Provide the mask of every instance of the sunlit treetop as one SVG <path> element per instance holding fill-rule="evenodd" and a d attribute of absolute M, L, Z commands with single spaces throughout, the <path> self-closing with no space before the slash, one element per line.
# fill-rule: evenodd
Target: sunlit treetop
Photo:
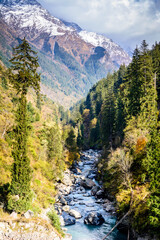
<path fill-rule="evenodd" d="M 31 87 L 38 93 L 40 90 L 40 74 L 36 73 L 39 66 L 38 61 L 38 57 L 36 56 L 36 52 L 32 50 L 29 44 L 26 40 L 25 37 L 20 44 L 16 47 L 13 50 L 13 58 L 9 61 L 13 64 L 12 65 L 9 70 L 9 78 L 11 83 L 17 91 L 19 93 L 23 94 L 27 94 L 28 88 Z"/>

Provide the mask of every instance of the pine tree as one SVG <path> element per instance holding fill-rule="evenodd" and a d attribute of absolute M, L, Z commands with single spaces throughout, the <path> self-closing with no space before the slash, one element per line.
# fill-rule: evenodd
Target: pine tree
<path fill-rule="evenodd" d="M 22 212 L 28 210 L 29 208 L 32 196 L 30 188 L 31 176 L 30 160 L 27 155 L 27 147 L 28 127 L 27 104 L 26 96 L 28 91 L 29 87 L 31 87 L 38 93 L 40 89 L 40 76 L 36 71 L 38 67 L 38 59 L 34 55 L 36 54 L 31 48 L 28 43 L 24 38 L 18 47 L 14 48 L 14 52 L 13 57 L 10 61 L 12 63 L 12 67 L 9 70 L 9 79 L 12 84 L 16 90 L 19 97 L 19 103 L 18 108 L 16 114 L 16 122 L 17 124 L 14 131 L 15 133 L 15 139 L 14 139 L 12 155 L 14 160 L 12 171 L 12 179 L 10 189 L 10 193 L 8 199 L 8 209 L 17 211 L 18 212 Z"/>
<path fill-rule="evenodd" d="M 125 109 L 125 113 L 127 120 L 131 119 L 133 117 L 139 118 L 139 123 L 142 127 L 146 127 L 146 128 L 152 125 L 156 124 L 156 112 L 157 106 L 156 102 L 157 96 L 156 89 L 156 85 L 154 77 L 153 69 L 152 64 L 152 59 L 149 53 L 147 42 L 143 41 L 140 49 L 136 48 L 134 52 L 132 63 L 129 65 L 126 77 L 125 91 L 124 104 Z"/>
<path fill-rule="evenodd" d="M 101 109 L 100 119 L 101 123 L 101 126 L 102 142 L 107 148 L 109 143 L 111 147 L 113 143 L 114 131 L 114 126 L 115 108 L 115 98 L 113 90 L 114 84 L 114 80 L 112 75 L 110 74 L 108 74 L 107 78 L 108 86 L 107 93 Z"/>
<path fill-rule="evenodd" d="M 149 227 L 153 228 L 152 229 L 152 231 L 159 232 L 160 224 L 160 134 L 158 130 L 157 129 L 153 129 L 151 135 L 151 139 L 147 147 L 147 157 L 146 166 L 148 173 L 148 177 L 150 184 L 150 191 L 151 193 L 149 198 L 148 199 L 149 212 L 148 215 L 149 215 L 148 220 Z"/>
<path fill-rule="evenodd" d="M 140 100 L 140 116 L 139 116 L 141 124 L 144 127 L 150 129 L 156 126 L 157 122 L 157 96 L 156 85 L 154 77 L 152 62 L 152 59 L 149 53 L 148 48 L 148 44 L 144 41 L 143 40 L 141 47 L 140 65 L 141 81 L 141 92 L 142 92 Z"/>
<path fill-rule="evenodd" d="M 7 80 L 5 76 L 2 76 L 2 80 L 1 84 L 4 89 L 7 90 L 8 89 L 8 85 Z"/>
<path fill-rule="evenodd" d="M 58 124 L 54 124 L 56 125 L 48 129 L 49 130 L 47 136 L 47 143 L 48 141 L 47 147 L 48 151 L 47 152 L 48 156 L 48 160 L 49 162 L 53 162 L 57 163 L 60 158 L 62 158 L 62 151 L 63 149 L 61 139 L 61 135 L 60 130 Z"/>
<path fill-rule="evenodd" d="M 126 83 L 125 82 L 124 98 L 125 114 L 127 118 L 128 119 L 129 119 L 134 116 L 136 116 L 139 114 L 140 108 L 141 89 L 141 84 L 140 65 L 140 52 L 138 48 L 136 48 L 133 54 L 133 59 L 127 70 L 127 73 L 125 77 Z"/>
<path fill-rule="evenodd" d="M 160 43 L 158 44 L 159 43 L 155 43 L 155 45 L 154 45 L 152 50 L 151 53 L 153 65 L 154 78 L 156 85 L 157 89 L 158 101 L 158 108 L 160 108 Z"/>

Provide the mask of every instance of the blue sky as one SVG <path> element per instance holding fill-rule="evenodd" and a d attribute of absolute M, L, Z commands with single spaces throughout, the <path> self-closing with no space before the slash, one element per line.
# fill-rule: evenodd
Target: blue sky
<path fill-rule="evenodd" d="M 123 46 L 129 46 L 134 49 L 136 45 L 140 45 L 141 41 L 144 39 L 151 45 L 155 43 L 155 41 L 160 41 L 160 0 L 38 0 L 52 15 L 65 20 L 77 23 L 81 28 L 88 31 L 92 31 L 103 34 L 112 39 L 116 42 Z"/>

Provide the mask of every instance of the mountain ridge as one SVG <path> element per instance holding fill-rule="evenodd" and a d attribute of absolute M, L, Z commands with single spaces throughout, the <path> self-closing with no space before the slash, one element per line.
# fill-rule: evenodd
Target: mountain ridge
<path fill-rule="evenodd" d="M 0 0 L 0 10 L 3 21 L 17 33 L 17 37 L 22 38 L 24 37 L 38 50 L 40 58 L 40 69 L 42 77 L 42 86 L 44 86 L 42 90 L 48 96 L 48 92 L 43 89 L 51 88 L 53 94 L 49 94 L 54 101 L 57 101 L 58 96 L 57 92 L 62 93 L 59 95 L 64 95 L 63 99 L 58 99 L 59 103 L 64 102 L 66 98 L 70 99 L 68 104 L 70 105 L 74 102 L 85 96 L 90 88 L 100 79 L 106 76 L 107 73 L 116 70 L 122 63 L 128 65 L 130 61 L 130 57 L 127 54 L 121 47 L 105 36 L 83 30 L 75 23 L 71 23 L 57 18 L 53 16 L 36 1 L 24 0 L 26 1 L 18 0 Z M 46 65 L 47 60 L 50 62 Z M 46 62 L 44 60 L 46 57 Z"/>

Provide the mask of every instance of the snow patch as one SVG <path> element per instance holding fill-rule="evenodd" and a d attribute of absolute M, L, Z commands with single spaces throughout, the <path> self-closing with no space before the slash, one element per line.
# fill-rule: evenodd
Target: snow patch
<path fill-rule="evenodd" d="M 33 5 L 22 5 L 24 6 L 19 5 L 15 5 L 11 7 L 10 8 L 0 4 L 1 8 L 1 12 L 6 23 L 10 25 L 12 24 L 16 25 L 21 28 L 33 28 L 38 31 L 47 33 L 51 36 L 60 35 L 64 35 L 66 31 L 73 31 L 73 28 L 65 26 L 60 20 L 50 15 L 47 10 L 43 9 L 41 6 Z"/>
<path fill-rule="evenodd" d="M 93 32 L 81 31 L 78 33 L 81 38 L 88 43 L 89 43 L 96 47 L 99 46 L 105 48 L 109 54 L 111 58 L 117 56 L 117 57 L 120 56 L 126 58 L 128 58 L 128 54 L 117 44 L 115 43 L 110 39 L 104 36 Z"/>

